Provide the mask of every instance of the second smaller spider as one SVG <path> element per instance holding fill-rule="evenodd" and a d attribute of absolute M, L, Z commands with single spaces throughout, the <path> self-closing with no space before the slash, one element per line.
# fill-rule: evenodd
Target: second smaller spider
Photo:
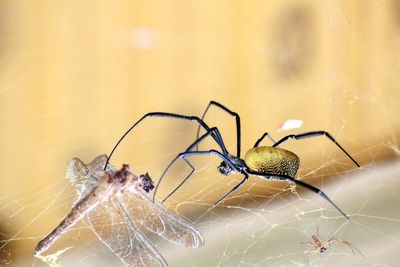
<path fill-rule="evenodd" d="M 317 226 L 317 231 L 315 235 L 312 235 L 312 241 L 307 241 L 300 243 L 303 245 L 309 245 L 313 248 L 310 250 L 304 251 L 309 253 L 316 252 L 322 253 L 324 252 L 328 249 L 331 244 L 336 243 L 342 243 L 346 245 L 351 249 L 354 256 L 355 256 L 355 251 L 356 251 L 366 260 L 367 260 L 364 254 L 352 244 L 348 241 L 337 237 L 331 237 L 326 240 L 321 240 L 320 236 L 319 235 L 319 229 Z M 308 264 L 308 259 L 306 261 Z"/>

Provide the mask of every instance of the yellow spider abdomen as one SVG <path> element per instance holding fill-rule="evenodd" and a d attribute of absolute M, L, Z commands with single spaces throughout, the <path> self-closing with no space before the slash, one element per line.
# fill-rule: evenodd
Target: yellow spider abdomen
<path fill-rule="evenodd" d="M 244 160 L 246 164 L 251 170 L 256 172 L 263 173 L 283 175 L 288 175 L 294 178 L 296 174 L 299 167 L 300 161 L 299 157 L 295 154 L 287 150 L 276 147 L 262 146 L 253 148 L 247 151 L 244 157 Z"/>

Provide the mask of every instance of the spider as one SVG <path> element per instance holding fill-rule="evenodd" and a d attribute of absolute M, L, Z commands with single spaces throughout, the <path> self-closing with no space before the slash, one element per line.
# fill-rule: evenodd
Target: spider
<path fill-rule="evenodd" d="M 215 204 L 216 205 L 222 201 L 227 196 L 241 187 L 248 179 L 250 174 L 256 176 L 270 180 L 286 180 L 306 188 L 320 195 L 336 208 L 342 215 L 349 219 L 349 217 L 342 211 L 319 189 L 309 184 L 299 180 L 294 179 L 299 165 L 299 159 L 297 155 L 287 150 L 277 147 L 282 143 L 290 139 L 299 139 L 323 135 L 330 139 L 334 143 L 359 167 L 359 165 L 340 145 L 328 132 L 322 131 L 307 132 L 302 134 L 285 136 L 275 143 L 266 131 L 257 141 L 252 149 L 247 152 L 244 159 L 241 158 L 241 134 L 240 117 L 237 113 L 230 110 L 218 102 L 211 101 L 207 107 L 202 117 L 192 116 L 163 112 L 151 112 L 144 115 L 127 130 L 118 141 L 110 152 L 108 159 L 104 167 L 106 169 L 110 159 L 119 145 L 130 132 L 145 119 L 149 117 L 155 117 L 172 118 L 197 122 L 199 129 L 203 128 L 206 132 L 195 141 L 183 152 L 178 155 L 167 167 L 158 181 L 153 197 L 154 202 L 157 190 L 165 174 L 175 161 L 181 158 L 189 165 L 192 170 L 189 174 L 162 202 L 164 202 L 186 182 L 195 170 L 192 164 L 188 161 L 187 157 L 194 155 L 218 155 L 223 161 L 218 168 L 219 172 L 224 175 L 239 173 L 244 176 L 243 180 L 221 197 Z M 221 135 L 217 127 L 210 128 L 203 120 L 208 110 L 211 106 L 215 106 L 235 117 L 236 121 L 237 149 L 236 157 L 229 153 L 225 145 Z M 221 152 L 214 149 L 204 151 L 192 150 L 202 141 L 210 135 L 222 151 Z M 273 146 L 258 146 L 261 141 L 268 136 L 274 142 Z"/>
<path fill-rule="evenodd" d="M 164 202 L 182 186 L 189 178 L 193 173 L 196 170 L 187 158 L 193 155 L 215 155 L 219 157 L 223 160 L 217 169 L 222 174 L 226 176 L 233 174 L 243 174 L 243 179 L 223 195 L 219 200 L 213 204 L 216 205 L 223 201 L 227 196 L 240 188 L 248 179 L 250 175 L 269 180 L 275 180 L 288 181 L 308 189 L 318 194 L 336 208 L 345 218 L 350 219 L 326 194 L 319 189 L 303 181 L 294 179 L 299 167 L 300 161 L 299 157 L 292 152 L 278 147 L 280 145 L 290 139 L 301 139 L 319 136 L 325 136 L 343 151 L 354 163 L 357 167 L 361 167 L 340 144 L 326 131 L 313 131 L 295 135 L 288 135 L 275 142 L 273 138 L 266 132 L 259 138 L 251 149 L 246 152 L 244 158 L 241 158 L 241 131 L 240 116 L 223 105 L 215 101 L 211 101 L 204 112 L 197 133 L 197 139 L 183 152 L 176 156 L 172 162 L 167 167 L 158 181 L 153 197 L 154 201 L 159 186 L 168 169 L 180 158 L 184 160 L 192 170 L 186 178 L 182 180 L 178 186 L 164 198 L 162 202 Z M 217 127 L 206 129 L 205 124 L 203 120 L 211 105 L 217 107 L 234 117 L 236 121 L 236 142 L 237 148 L 236 155 L 230 154 L 224 144 Z M 213 149 L 204 151 L 198 151 L 198 145 L 208 136 L 212 136 L 219 146 L 221 151 Z M 258 146 L 267 136 L 274 144 L 271 146 Z M 207 130 L 206 133 L 199 137 L 199 131 L 201 126 Z"/>
<path fill-rule="evenodd" d="M 317 227 L 317 231 L 315 235 L 312 235 L 312 241 L 309 241 L 301 242 L 302 245 L 306 245 L 304 244 L 310 245 L 313 249 L 306 251 L 309 252 L 317 252 L 321 253 L 325 252 L 332 243 L 338 242 L 342 243 L 346 245 L 351 249 L 354 256 L 355 256 L 355 249 L 366 261 L 367 259 L 363 253 L 348 241 L 335 237 L 331 237 L 327 240 L 323 241 L 320 239 L 318 226 Z M 306 262 L 308 263 L 308 258 L 306 258 Z"/>

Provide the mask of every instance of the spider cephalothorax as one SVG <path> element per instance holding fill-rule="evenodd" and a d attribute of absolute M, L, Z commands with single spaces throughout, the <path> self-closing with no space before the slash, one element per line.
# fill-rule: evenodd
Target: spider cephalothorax
<path fill-rule="evenodd" d="M 247 168 L 245 161 L 240 158 L 230 155 L 228 155 L 228 159 L 229 159 L 231 164 L 227 164 L 227 162 L 223 160 L 217 168 L 220 173 L 226 176 L 236 173 L 240 173 L 245 172 L 248 167 Z"/>

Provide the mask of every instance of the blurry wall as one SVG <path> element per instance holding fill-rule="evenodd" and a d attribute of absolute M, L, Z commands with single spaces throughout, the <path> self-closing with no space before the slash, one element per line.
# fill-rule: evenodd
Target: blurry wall
<path fill-rule="evenodd" d="M 318 129 L 330 131 L 351 154 L 364 165 L 396 155 L 399 143 L 399 67 L 400 17 L 398 1 L 182 1 L 4 1 L 0 3 L 0 161 L 2 172 L 0 180 L 3 196 L 0 200 L 2 231 L 9 237 L 32 237 L 9 243 L 16 255 L 30 255 L 35 243 L 68 212 L 73 193 L 64 178 L 66 161 L 75 155 L 87 162 L 99 154 L 107 153 L 126 128 L 149 111 L 167 111 L 200 116 L 210 99 L 219 101 L 242 115 L 244 153 L 265 130 L 277 138 L 287 134 L 276 131 L 287 118 L 304 120 L 303 128 L 289 133 Z M 177 122 L 161 122 L 154 120 L 145 123 L 115 156 L 114 163 L 133 162 L 138 171 L 152 170 L 156 177 L 168 160 L 193 140 L 196 127 Z M 321 139 L 288 145 L 302 157 L 302 169 L 312 169 L 333 158 L 344 162 L 340 170 L 354 168 L 330 142 Z M 206 119 L 221 127 L 231 150 L 235 151 L 233 119 L 215 110 Z"/>

